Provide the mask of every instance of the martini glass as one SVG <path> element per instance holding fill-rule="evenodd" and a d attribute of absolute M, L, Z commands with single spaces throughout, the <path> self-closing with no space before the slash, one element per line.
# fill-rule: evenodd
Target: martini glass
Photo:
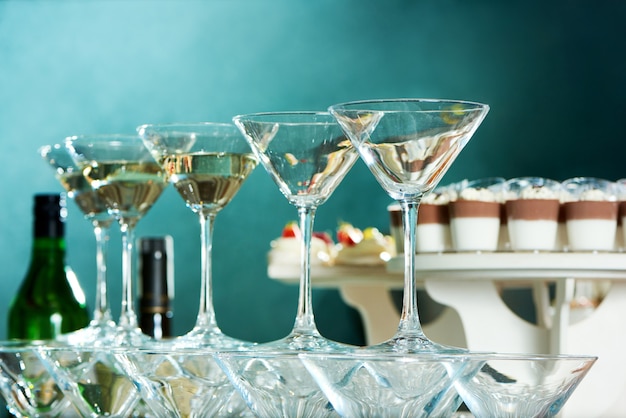
<path fill-rule="evenodd" d="M 112 317 L 107 295 L 107 272 L 106 257 L 110 226 L 114 218 L 108 211 L 104 202 L 87 181 L 66 147 L 60 144 L 42 146 L 39 150 L 40 154 L 55 170 L 57 178 L 66 191 L 68 196 L 72 198 L 84 215 L 85 219 L 91 222 L 96 240 L 96 264 L 97 268 L 96 283 L 96 297 L 93 318 L 87 327 L 59 337 L 59 339 L 74 345 L 102 345 L 110 343 L 116 335 L 116 325 Z"/>
<path fill-rule="evenodd" d="M 141 332 L 134 307 L 134 277 L 135 273 L 134 230 L 137 223 L 153 205 L 167 185 L 167 176 L 145 146 L 141 138 L 135 135 L 88 135 L 67 138 L 66 145 L 88 182 L 106 204 L 108 210 L 117 220 L 121 229 L 123 253 L 122 258 L 122 303 L 115 344 L 122 345 L 139 346 L 151 340 Z"/>
<path fill-rule="evenodd" d="M 474 353 L 468 356 L 468 361 L 480 366 L 478 371 L 469 369 L 470 373 L 463 373 L 455 382 L 456 389 L 474 416 L 479 417 L 519 418 L 560 416 L 562 408 L 596 361 L 598 357 L 585 355 L 544 355 L 522 354 L 486 354 Z"/>
<path fill-rule="evenodd" d="M 254 349 L 247 352 L 216 353 L 216 358 L 235 387 L 239 390 L 251 409 L 258 417 L 271 418 L 278 416 L 307 417 L 336 417 L 337 414 L 297 356 L 299 352 L 351 351 L 354 347 L 325 339 L 318 331 L 313 317 L 310 277 L 310 243 L 316 209 L 327 200 L 359 156 L 329 113 L 315 112 L 280 112 L 242 115 L 233 118 L 266 170 L 289 202 L 297 208 L 302 235 L 301 250 L 301 268 L 298 307 L 295 322 L 291 332 L 285 337 L 276 341 L 257 345 Z"/>
<path fill-rule="evenodd" d="M 301 267 L 298 308 L 294 326 L 290 334 L 281 340 L 264 344 L 263 348 L 274 350 L 286 349 L 295 350 L 345 349 L 346 345 L 335 343 L 321 336 L 316 326 L 312 309 L 312 300 L 310 278 L 310 249 L 314 218 L 317 208 L 327 200 L 359 157 L 339 126 L 330 114 L 322 112 L 277 112 L 234 116 L 233 120 L 244 135 L 266 170 L 289 202 L 297 208 L 302 235 L 301 252 Z"/>
<path fill-rule="evenodd" d="M 5 416 L 18 417 L 49 417 L 66 418 L 78 416 L 69 398 L 65 396 L 53 377 L 48 371 L 45 363 L 38 354 L 38 349 L 45 342 L 39 341 L 12 340 L 0 342 L 0 397 L 6 401 L 6 409 L 11 413 Z M 0 416 L 5 417 L 0 410 Z"/>
<path fill-rule="evenodd" d="M 216 216 L 233 198 L 258 162 L 247 143 L 233 124 L 227 123 L 194 123 L 186 124 L 143 125 L 137 128 L 147 147 L 166 172 L 171 182 L 190 209 L 199 216 L 202 246 L 201 251 L 201 292 L 200 305 L 195 326 L 191 331 L 176 340 L 174 345 L 178 347 L 208 347 L 224 349 L 240 347 L 244 342 L 224 335 L 217 325 L 212 296 L 212 261 L 213 229 Z"/>
<path fill-rule="evenodd" d="M 352 353 L 321 353 L 301 352 L 299 356 L 307 369 L 311 374 L 335 409 L 343 417 L 411 418 L 450 417 L 457 410 L 462 400 L 455 390 L 454 383 L 460 379 L 470 379 L 481 368 L 478 359 L 471 361 L 466 354 L 452 354 L 446 355 L 431 353 L 410 354 L 374 352 L 366 350 Z"/>
<path fill-rule="evenodd" d="M 405 264 L 403 304 L 399 326 L 396 333 L 391 339 L 367 349 L 375 350 L 412 353 L 417 352 L 455 352 L 463 349 L 443 346 L 429 340 L 423 332 L 418 314 L 415 287 L 415 233 L 418 207 L 422 197 L 436 186 L 457 156 L 467 143 L 490 109 L 487 105 L 461 101 L 413 99 L 381 100 L 351 102 L 330 106 L 329 111 L 337 120 L 365 163 L 386 192 L 400 204 L 403 216 L 404 244 L 404 260 Z"/>

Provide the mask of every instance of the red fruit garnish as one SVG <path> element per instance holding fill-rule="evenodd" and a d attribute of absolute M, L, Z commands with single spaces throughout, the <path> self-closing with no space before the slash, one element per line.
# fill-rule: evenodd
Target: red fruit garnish
<path fill-rule="evenodd" d="M 360 242 L 363 238 L 363 234 L 361 230 L 347 223 L 342 223 L 339 228 L 337 232 L 337 238 L 338 242 L 345 246 L 354 246 Z"/>
<path fill-rule="evenodd" d="M 287 223 L 283 229 L 282 232 L 281 236 L 285 238 L 300 238 L 301 236 L 301 232 L 298 226 L 297 222 L 293 221 L 288 223 Z"/>
<path fill-rule="evenodd" d="M 316 237 L 322 240 L 329 245 L 333 245 L 333 241 L 330 235 L 326 232 L 313 232 L 311 236 Z"/>

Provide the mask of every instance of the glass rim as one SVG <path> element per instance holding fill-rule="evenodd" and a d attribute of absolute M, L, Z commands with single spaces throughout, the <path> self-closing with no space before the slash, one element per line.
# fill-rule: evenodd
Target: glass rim
<path fill-rule="evenodd" d="M 468 358 L 475 359 L 483 359 L 487 361 L 558 361 L 563 360 L 594 361 L 598 359 L 598 355 L 586 354 L 570 354 L 562 353 L 558 354 L 532 353 L 509 353 L 501 352 L 489 353 L 471 352 L 471 351 L 466 354 Z"/>
<path fill-rule="evenodd" d="M 81 140 L 99 142 L 114 142 L 116 141 L 120 143 L 131 141 L 141 141 L 141 137 L 136 134 L 124 133 L 106 133 L 104 134 L 85 134 L 66 136 L 64 139 L 64 144 L 71 144 L 77 141 Z"/>
<path fill-rule="evenodd" d="M 59 143 L 53 143 L 49 144 L 43 145 L 37 148 L 37 152 L 43 157 L 47 156 L 47 152 L 57 149 L 60 149 L 64 147 L 64 145 Z"/>
<path fill-rule="evenodd" d="M 280 111 L 260 112 L 235 115 L 232 119 L 234 123 L 248 121 L 259 124 L 275 124 L 279 123 L 283 125 L 303 125 L 324 124 L 331 123 L 335 125 L 336 121 L 330 112 L 322 110 L 312 111 Z M 328 122 L 324 121 L 300 121 L 295 119 L 301 116 L 316 116 L 328 118 Z M 295 120 L 289 120 L 293 118 Z"/>
<path fill-rule="evenodd" d="M 466 112 L 487 110 L 491 107 L 487 104 L 475 101 L 450 99 L 424 98 L 393 98 L 391 99 L 371 99 L 351 101 L 337 103 L 328 107 L 329 113 L 341 109 L 359 111 L 383 111 L 387 113 L 391 113 L 416 112 L 417 110 L 395 109 L 385 110 L 369 108 L 367 105 L 372 105 L 390 103 L 412 103 L 417 104 L 421 103 L 434 104 L 441 103 L 439 104 L 462 105 L 467 106 L 467 108 L 457 109 L 434 109 L 420 110 L 418 111 L 424 113 L 435 112 L 439 113 L 444 112 Z M 352 106 L 359 106 L 364 104 L 364 107 L 356 108 Z"/>
<path fill-rule="evenodd" d="M 232 127 L 236 129 L 236 126 L 231 122 L 221 122 L 202 121 L 198 122 L 176 122 L 154 123 L 147 123 L 139 125 L 135 128 L 137 132 L 150 128 L 162 130 L 167 130 L 167 128 L 183 128 L 206 127 L 221 127 L 228 128 Z M 191 130 L 186 132 L 191 132 Z"/>

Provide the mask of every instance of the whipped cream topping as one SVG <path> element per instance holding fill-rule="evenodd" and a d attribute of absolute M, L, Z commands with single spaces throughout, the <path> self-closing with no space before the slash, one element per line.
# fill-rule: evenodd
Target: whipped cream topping
<path fill-rule="evenodd" d="M 528 187 L 521 190 L 517 198 L 522 199 L 559 199 L 558 193 L 551 189 L 547 187 Z"/>
<path fill-rule="evenodd" d="M 491 190 L 486 188 L 467 188 L 460 191 L 459 199 L 464 200 L 472 200 L 486 202 L 499 202 L 498 195 Z"/>
<path fill-rule="evenodd" d="M 602 201 L 615 200 L 612 196 L 598 189 L 590 189 L 582 192 L 579 197 L 579 200 L 598 201 Z"/>
<path fill-rule="evenodd" d="M 616 199 L 614 195 L 605 193 L 605 192 L 599 189 L 589 189 L 582 191 L 577 197 L 573 194 L 569 193 L 564 193 L 561 200 L 564 204 L 566 202 L 581 201 L 615 201 Z"/>
<path fill-rule="evenodd" d="M 427 204 L 441 205 L 445 205 L 449 203 L 450 202 L 450 198 L 449 194 L 445 193 L 440 193 L 432 192 L 424 196 L 424 197 L 421 202 Z"/>

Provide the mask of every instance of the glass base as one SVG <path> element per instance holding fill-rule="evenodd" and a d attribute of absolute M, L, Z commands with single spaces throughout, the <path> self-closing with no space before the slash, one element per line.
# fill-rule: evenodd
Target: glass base
<path fill-rule="evenodd" d="M 114 345 L 122 347 L 144 347 L 154 342 L 154 339 L 147 335 L 142 332 L 140 328 L 136 327 L 130 327 L 118 326 L 116 329 L 116 336 L 114 340 Z"/>
<path fill-rule="evenodd" d="M 327 352 L 348 352 L 353 351 L 356 347 L 354 346 L 330 340 L 323 337 L 317 333 L 309 333 L 293 332 L 281 339 L 274 341 L 257 345 L 254 350 L 271 352 L 290 351 L 304 351 Z"/>
<path fill-rule="evenodd" d="M 241 350 L 253 347 L 256 344 L 238 339 L 223 334 L 219 328 L 215 329 L 208 329 L 197 327 L 186 334 L 182 336 L 178 337 L 171 341 L 172 347 L 181 349 L 190 348 L 209 348 L 219 350 Z"/>
<path fill-rule="evenodd" d="M 111 320 L 94 321 L 94 319 L 87 327 L 65 334 L 60 335 L 56 339 L 58 342 L 74 346 L 86 346 L 97 347 L 110 346 L 114 344 L 119 332 L 116 324 Z"/>
<path fill-rule="evenodd" d="M 443 354 L 455 354 L 468 352 L 467 349 L 458 347 L 442 345 L 429 340 L 425 335 L 411 335 L 409 336 L 398 334 L 388 340 L 381 343 L 366 347 L 362 350 L 369 352 L 393 353 L 410 354 L 430 353 Z"/>

